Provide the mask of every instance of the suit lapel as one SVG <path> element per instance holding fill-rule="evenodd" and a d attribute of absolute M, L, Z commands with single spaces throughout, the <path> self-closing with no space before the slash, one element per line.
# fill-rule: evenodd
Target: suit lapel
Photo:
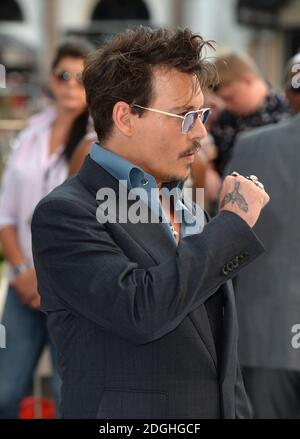
<path fill-rule="evenodd" d="M 121 225 L 130 235 L 152 258 L 156 264 L 160 264 L 164 262 L 169 258 L 175 255 L 177 246 L 175 241 L 171 235 L 167 230 L 165 225 L 161 223 L 157 224 L 151 224 L 149 223 L 145 224 L 141 223 L 133 224 L 129 222 Z"/>
<path fill-rule="evenodd" d="M 195 327 L 198 333 L 201 338 L 204 345 L 210 361 L 212 361 L 214 367 L 217 369 L 217 358 L 216 351 L 210 324 L 205 306 L 201 305 L 195 310 L 190 313 L 189 316 Z"/>
<path fill-rule="evenodd" d="M 230 367 L 230 361 L 232 361 L 236 358 L 236 354 L 233 350 L 237 344 L 237 321 L 235 309 L 235 302 L 233 286 L 231 281 L 228 281 L 222 288 L 224 292 L 224 306 L 223 329 L 223 344 L 221 361 L 220 368 L 220 379 L 222 382 L 225 378 Z"/>

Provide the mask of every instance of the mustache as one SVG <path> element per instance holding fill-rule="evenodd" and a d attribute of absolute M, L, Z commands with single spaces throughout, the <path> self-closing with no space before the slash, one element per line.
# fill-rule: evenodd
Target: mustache
<path fill-rule="evenodd" d="M 193 141 L 193 143 L 191 147 L 190 148 L 179 155 L 179 158 L 184 157 L 191 154 L 196 154 L 199 150 L 201 148 L 201 144 L 200 141 Z"/>

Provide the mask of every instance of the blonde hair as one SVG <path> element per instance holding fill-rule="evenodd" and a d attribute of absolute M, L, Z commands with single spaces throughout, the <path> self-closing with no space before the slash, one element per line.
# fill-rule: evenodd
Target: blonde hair
<path fill-rule="evenodd" d="M 218 56 L 215 62 L 215 66 L 217 71 L 218 77 L 218 83 L 214 89 L 219 89 L 224 86 L 232 83 L 236 81 L 241 79 L 244 75 L 250 73 L 255 76 L 260 77 L 260 74 L 258 70 L 257 66 L 252 58 L 248 55 L 244 53 L 243 54 L 239 54 L 233 52 Z"/>

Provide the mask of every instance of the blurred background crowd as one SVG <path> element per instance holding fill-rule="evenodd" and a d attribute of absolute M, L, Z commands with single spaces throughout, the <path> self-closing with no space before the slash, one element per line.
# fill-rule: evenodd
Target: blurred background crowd
<path fill-rule="evenodd" d="M 291 328 L 300 321 L 300 263 L 297 196 L 300 128 L 300 90 L 300 0 L 6 0 L 0 1 L 0 174 L 2 178 L 0 197 L 0 238 L 1 246 L 0 319 L 7 331 L 6 349 L 0 349 L 0 418 L 29 417 L 55 417 L 60 383 L 56 371 L 54 349 L 48 337 L 44 316 L 39 312 L 39 299 L 31 253 L 30 219 L 35 206 L 40 199 L 69 176 L 77 172 L 96 137 L 86 105 L 81 76 L 86 55 L 112 35 L 135 25 L 187 27 L 215 43 L 216 51 L 207 54 L 218 70 L 219 83 L 205 94 L 205 106 L 212 109 L 206 128 L 208 133 L 194 162 L 190 179 L 186 184 L 194 188 L 204 188 L 204 205 L 212 216 L 216 214 L 223 176 L 234 170 L 244 174 L 257 174 L 271 193 L 271 203 L 257 228 L 258 234 L 267 245 L 266 255 L 235 282 L 241 333 L 240 354 L 247 391 L 253 406 L 254 416 L 274 418 L 300 417 L 300 351 L 291 346 Z"/>

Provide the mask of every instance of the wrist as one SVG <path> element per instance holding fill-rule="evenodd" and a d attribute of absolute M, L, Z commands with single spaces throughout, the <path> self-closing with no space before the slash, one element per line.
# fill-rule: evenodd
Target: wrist
<path fill-rule="evenodd" d="M 30 268 L 29 264 L 26 262 L 21 262 L 13 265 L 11 265 L 12 273 L 13 271 L 13 276 L 16 277 L 25 272 L 29 270 Z"/>

